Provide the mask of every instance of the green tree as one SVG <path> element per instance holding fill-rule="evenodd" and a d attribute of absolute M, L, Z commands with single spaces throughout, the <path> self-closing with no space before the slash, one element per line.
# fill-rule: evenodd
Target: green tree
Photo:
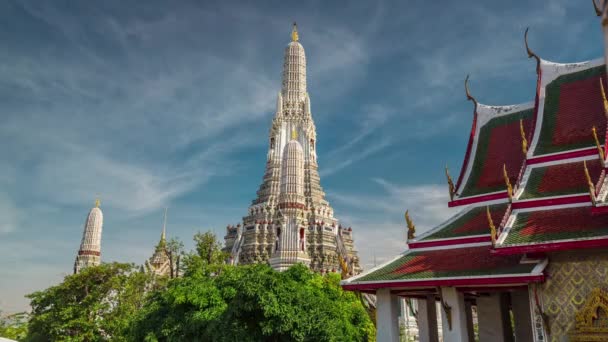
<path fill-rule="evenodd" d="M 204 233 L 199 232 L 194 235 L 195 251 L 184 255 L 184 271 L 186 275 L 192 275 L 196 273 L 200 273 L 208 276 L 214 274 L 220 273 L 225 265 L 225 261 L 228 257 L 228 253 L 223 252 L 221 244 L 213 233 L 208 231 Z"/>
<path fill-rule="evenodd" d="M 276 272 L 267 265 L 258 264 L 249 266 L 225 266 L 221 273 L 211 276 L 201 272 L 196 272 L 170 282 L 166 291 L 158 291 L 140 313 L 133 325 L 133 340 L 166 341 L 365 341 L 374 340 L 375 329 L 365 310 L 358 299 L 353 293 L 341 291 L 339 274 L 331 274 L 324 277 L 314 273 L 302 265 L 297 265 L 284 272 Z"/>
<path fill-rule="evenodd" d="M 61 284 L 29 295 L 32 309 L 28 333 L 26 341 L 49 341 L 60 340 L 81 341 L 120 341 L 125 340 L 124 334 L 127 330 L 131 319 L 141 308 L 144 304 L 146 293 L 156 286 L 149 274 L 136 271 L 136 267 L 131 264 L 111 263 L 85 269 L 78 274 L 67 276 Z"/>
<path fill-rule="evenodd" d="M 0 337 L 3 337 L 16 340 L 21 340 L 25 338 L 27 333 L 28 315 L 24 312 L 3 316 L 0 311 Z"/>

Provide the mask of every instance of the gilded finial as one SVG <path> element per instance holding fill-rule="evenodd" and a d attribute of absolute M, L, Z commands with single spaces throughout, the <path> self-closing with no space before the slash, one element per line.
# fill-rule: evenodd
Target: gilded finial
<path fill-rule="evenodd" d="M 526 50 L 528 55 L 528 58 L 535 58 L 537 62 L 537 69 L 536 67 L 537 74 L 539 73 L 540 69 L 540 61 L 541 63 L 540 57 L 536 54 L 529 48 L 528 41 L 528 36 L 529 26 L 525 31 L 524 37 Z"/>
<path fill-rule="evenodd" d="M 523 123 L 523 119 L 520 119 L 520 133 L 522 141 L 522 151 L 524 155 L 526 155 L 528 150 L 528 143 L 527 141 Z"/>
<path fill-rule="evenodd" d="M 450 200 L 452 201 L 454 200 L 455 192 L 455 187 L 452 179 L 449 173 L 448 167 L 446 163 L 445 170 L 445 172 L 448 184 L 449 190 Z"/>
<path fill-rule="evenodd" d="M 595 187 L 591 179 L 588 168 L 587 167 L 586 161 L 584 161 L 584 169 L 586 180 L 588 184 L 589 189 L 589 193 L 593 204 L 595 205 L 596 204 Z"/>
<path fill-rule="evenodd" d="M 294 128 L 292 128 L 291 137 L 292 140 L 297 140 L 298 138 L 298 134 L 296 129 Z"/>
<path fill-rule="evenodd" d="M 297 24 L 294 22 L 292 31 L 291 36 L 293 42 L 295 42 L 299 41 L 299 37 L 297 29 Z"/>
<path fill-rule="evenodd" d="M 408 240 L 411 240 L 415 238 L 415 226 L 410 216 L 409 215 L 409 210 L 406 210 L 405 215 L 405 220 L 408 228 L 408 232 L 407 236 Z"/>
<path fill-rule="evenodd" d="M 592 132 L 598 153 L 599 156 L 601 161 L 604 162 L 605 158 L 605 154 L 603 148 L 602 148 L 597 135 L 596 127 L 594 125 L 592 128 Z"/>
<path fill-rule="evenodd" d="M 509 179 L 506 167 L 506 164 L 503 164 L 503 175 L 507 189 L 508 195 L 510 202 L 512 199 L 513 193 L 513 189 Z"/>
<path fill-rule="evenodd" d="M 598 17 L 602 15 L 602 11 L 601 10 L 598 6 L 595 0 L 592 0 L 595 12 Z"/>
<path fill-rule="evenodd" d="M 98 208 L 99 208 L 100 204 L 100 200 L 98 197 L 95 201 L 95 207 Z"/>
<path fill-rule="evenodd" d="M 497 231 L 495 226 L 491 215 L 489 206 L 486 206 L 486 213 L 489 226 L 490 230 L 492 245 L 494 246 L 496 242 L 497 236 Z"/>
<path fill-rule="evenodd" d="M 604 113 L 607 118 L 608 118 L 608 100 L 607 100 L 603 85 L 602 79 L 600 77 L 600 85 L 601 91 L 604 107 Z"/>
<path fill-rule="evenodd" d="M 469 75 L 467 75 L 465 79 L 464 86 L 465 84 L 465 91 L 467 99 L 473 102 L 475 106 L 476 109 L 478 104 L 478 103 L 475 98 L 471 95 L 468 85 L 469 77 Z"/>

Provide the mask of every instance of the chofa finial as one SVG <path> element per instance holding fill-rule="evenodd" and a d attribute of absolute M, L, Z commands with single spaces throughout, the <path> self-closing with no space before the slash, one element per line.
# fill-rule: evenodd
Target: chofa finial
<path fill-rule="evenodd" d="M 592 0 L 592 1 L 596 15 L 599 17 L 602 16 L 602 12 L 601 10 L 597 4 L 595 0 Z"/>
<path fill-rule="evenodd" d="M 406 210 L 405 214 L 405 218 L 408 229 L 407 238 L 409 240 L 411 240 L 415 238 L 415 226 L 410 216 L 409 215 L 409 210 Z"/>
<path fill-rule="evenodd" d="M 596 200 L 595 187 L 591 179 L 588 168 L 587 167 L 586 160 L 583 161 L 583 162 L 585 177 L 588 184 L 589 192 L 591 200 L 594 206 L 596 204 Z"/>
<path fill-rule="evenodd" d="M 604 113 L 607 118 L 608 118 L 608 100 L 607 100 L 604 88 L 602 79 L 600 77 L 600 88 L 603 102 L 604 108 Z"/>
<path fill-rule="evenodd" d="M 465 84 L 465 91 L 467 99 L 473 102 L 475 106 L 475 108 L 477 107 L 478 103 L 474 97 L 470 94 L 470 91 L 468 85 L 469 75 L 467 75 L 465 79 L 464 86 Z"/>
<path fill-rule="evenodd" d="M 526 154 L 527 155 L 528 148 L 528 144 L 525 131 L 524 128 L 523 119 L 520 119 L 520 133 L 522 142 L 521 143 L 522 147 L 522 151 L 525 157 Z"/>
<path fill-rule="evenodd" d="M 536 54 L 529 48 L 528 39 L 528 34 L 529 28 L 530 27 L 526 28 L 524 36 L 525 45 L 528 56 L 528 58 L 535 58 L 537 62 L 537 74 L 539 73 L 540 69 L 540 57 Z"/>
<path fill-rule="evenodd" d="M 492 218 L 489 206 L 486 206 L 486 213 L 489 226 L 490 230 L 491 240 L 493 246 L 495 245 L 497 237 L 497 231 Z"/>
<path fill-rule="evenodd" d="M 291 35 L 292 41 L 295 42 L 299 41 L 299 37 L 297 29 L 297 25 L 295 21 L 293 24 L 293 27 Z"/>
<path fill-rule="evenodd" d="M 503 175 L 507 189 L 507 193 L 508 195 L 509 201 L 512 201 L 513 194 L 513 190 L 508 174 L 506 166 L 506 164 L 503 164 Z"/>
<path fill-rule="evenodd" d="M 445 172 L 448 184 L 450 200 L 453 201 L 456 194 L 455 187 L 452 179 L 449 173 L 448 165 L 446 164 L 445 168 Z"/>

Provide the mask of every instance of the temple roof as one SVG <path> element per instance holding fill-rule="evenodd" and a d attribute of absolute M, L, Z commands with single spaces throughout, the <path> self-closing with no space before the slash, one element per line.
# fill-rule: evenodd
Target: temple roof
<path fill-rule="evenodd" d="M 484 237 L 479 241 L 490 241 L 490 233 L 485 204 L 484 206 L 468 207 L 463 210 L 442 224 L 417 238 L 408 242 L 411 248 L 415 248 L 416 244 L 423 246 L 430 241 L 434 241 L 446 239 L 451 239 L 450 244 L 457 244 L 463 241 L 458 238 L 477 237 Z M 497 223 L 501 221 L 509 204 L 504 202 L 495 204 L 489 205 L 489 209 L 493 220 Z"/>
<path fill-rule="evenodd" d="M 590 204 L 573 204 L 575 205 L 544 208 L 537 208 L 533 210 L 514 210 L 509 224 L 504 228 L 495 248 L 496 254 L 504 254 L 534 252 L 544 252 L 554 250 L 584 248 L 604 246 L 608 245 L 608 215 L 593 215 Z"/>
<path fill-rule="evenodd" d="M 530 132 L 533 124 L 533 102 L 519 105 L 507 106 L 489 106 L 481 104 L 476 104 L 472 128 L 463 165 L 456 187 L 456 195 L 450 206 L 464 205 L 481 201 L 507 197 L 505 181 L 503 174 L 503 166 L 506 166 L 508 176 L 511 182 L 515 182 L 519 174 L 524 158 L 520 128 L 520 120 L 525 132 Z"/>
<path fill-rule="evenodd" d="M 562 64 L 541 60 L 537 99 L 538 103 L 536 126 L 531 148 L 532 152 L 529 156 L 538 156 L 595 146 L 591 130 L 595 125 L 599 136 L 605 136 L 606 123 L 600 87 L 601 77 L 606 87 L 606 69 L 603 57 L 589 62 Z"/>
<path fill-rule="evenodd" d="M 480 243 L 456 248 L 410 250 L 395 259 L 379 267 L 344 281 L 343 286 L 347 289 L 357 289 L 361 290 L 378 288 L 388 284 L 392 287 L 477 285 L 498 285 L 510 284 L 515 285 L 524 283 L 542 281 L 544 277 L 542 271 L 547 263 L 539 260 L 528 263 L 520 263 L 521 257 L 516 255 L 506 256 L 498 256 L 491 254 L 491 243 Z"/>
<path fill-rule="evenodd" d="M 521 181 L 521 188 L 516 194 L 517 200 L 526 200 L 557 196 L 580 194 L 588 195 L 588 184 L 585 176 L 584 165 L 584 161 L 579 159 L 573 161 L 569 160 L 535 165 L 531 165 L 524 174 Z M 585 157 L 585 162 L 588 168 L 591 179 L 595 184 L 599 179 L 604 167 L 597 156 Z"/>

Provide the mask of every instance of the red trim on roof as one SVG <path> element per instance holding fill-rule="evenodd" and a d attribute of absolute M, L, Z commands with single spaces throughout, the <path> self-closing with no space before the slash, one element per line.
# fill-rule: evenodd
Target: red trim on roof
<path fill-rule="evenodd" d="M 456 290 L 460 292 L 501 292 L 519 290 L 527 290 L 529 286 L 525 285 L 516 285 L 514 286 L 506 286 L 484 287 L 479 287 L 469 286 L 457 287 Z"/>
<path fill-rule="evenodd" d="M 608 213 L 608 206 L 600 206 L 598 207 L 592 207 L 591 210 L 592 215 L 595 215 Z"/>
<path fill-rule="evenodd" d="M 535 200 L 517 201 L 512 202 L 512 209 L 522 209 L 540 207 L 549 206 L 570 204 L 583 203 L 587 203 L 591 201 L 590 197 L 587 193 L 583 195 L 579 195 L 566 197 L 547 198 L 543 198 Z"/>
<path fill-rule="evenodd" d="M 527 164 L 529 165 L 547 162 L 567 159 L 588 156 L 597 155 L 597 148 L 594 146 L 585 149 L 574 151 L 566 151 L 566 152 L 549 155 L 527 158 Z"/>
<path fill-rule="evenodd" d="M 508 195 L 506 191 L 502 192 L 489 194 L 473 197 L 464 198 L 455 200 L 448 202 L 448 207 L 453 207 L 471 204 L 500 199 L 508 198 Z"/>
<path fill-rule="evenodd" d="M 424 241 L 420 241 L 408 243 L 408 247 L 411 249 L 444 246 L 467 244 L 492 241 L 490 235 L 485 236 L 467 237 L 458 238 L 450 239 L 443 239 Z"/>
<path fill-rule="evenodd" d="M 385 282 L 381 282 L 357 284 L 346 284 L 342 285 L 343 289 L 351 291 L 387 288 L 400 288 L 427 286 L 482 286 L 486 285 L 491 286 L 496 285 L 511 284 L 515 285 L 518 284 L 536 282 L 542 282 L 546 279 L 543 273 L 538 275 L 513 276 L 495 277 L 456 279 L 445 279 L 423 280 L 405 281 Z"/>
<path fill-rule="evenodd" d="M 540 253 L 576 249 L 595 248 L 608 247 L 608 237 L 590 240 L 566 241 L 561 241 L 524 245 L 500 247 L 491 250 L 491 254 L 503 255 L 522 254 L 527 253 L 542 252 Z"/>
<path fill-rule="evenodd" d="M 478 117 L 477 110 L 477 106 L 475 104 L 473 121 L 469 139 L 467 146 L 467 148 L 461 170 L 460 174 L 455 187 L 456 191 L 459 190 L 468 166 L 470 160 L 472 147 L 476 132 L 477 122 Z"/>

